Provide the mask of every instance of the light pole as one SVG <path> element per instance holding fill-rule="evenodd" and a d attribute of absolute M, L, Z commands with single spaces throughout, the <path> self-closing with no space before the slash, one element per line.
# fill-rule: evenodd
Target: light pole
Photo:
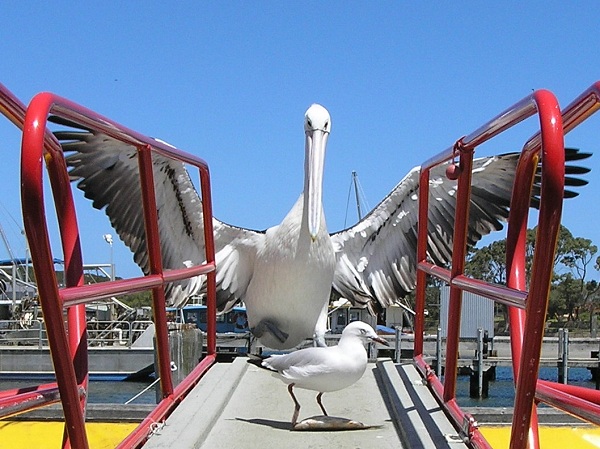
<path fill-rule="evenodd" d="M 103 237 L 105 241 L 109 244 L 110 248 L 110 265 L 111 269 L 110 274 L 110 280 L 113 281 L 115 280 L 115 269 L 113 257 L 113 239 L 111 234 L 104 234 Z M 115 315 L 114 304 L 111 302 L 109 306 L 110 319 L 113 320 L 115 319 Z"/>
<path fill-rule="evenodd" d="M 113 239 L 111 234 L 104 234 L 103 237 L 105 241 L 109 244 L 110 248 L 110 264 L 111 270 L 110 275 L 111 281 L 115 281 L 115 267 L 113 257 Z"/>

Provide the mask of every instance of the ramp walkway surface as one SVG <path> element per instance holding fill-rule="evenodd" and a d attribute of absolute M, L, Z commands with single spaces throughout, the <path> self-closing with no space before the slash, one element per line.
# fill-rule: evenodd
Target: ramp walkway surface
<path fill-rule="evenodd" d="M 294 448 L 375 448 L 379 449 L 396 448 L 467 448 L 451 425 L 412 364 L 397 365 L 388 360 L 369 364 L 361 380 L 347 389 L 323 395 L 323 402 L 330 415 L 356 420 L 373 427 L 363 430 L 341 431 L 291 431 L 290 422 L 294 406 L 285 384 L 268 371 L 247 363 L 247 359 L 239 357 L 232 363 L 219 363 L 212 367 L 202 380 L 144 446 L 145 449 L 171 448 L 235 449 Z M 301 406 L 299 420 L 321 414 L 312 391 L 296 389 L 296 394 Z"/>

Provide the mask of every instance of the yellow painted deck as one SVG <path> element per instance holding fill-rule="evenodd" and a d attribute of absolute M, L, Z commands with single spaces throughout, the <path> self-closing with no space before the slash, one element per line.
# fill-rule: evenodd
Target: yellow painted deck
<path fill-rule="evenodd" d="M 375 427 L 364 431 L 342 432 L 289 432 L 289 419 L 293 406 L 284 385 L 277 379 L 240 358 L 230 364 L 216 364 L 167 420 L 164 426 L 148 440 L 144 448 L 151 449 L 173 448 L 234 449 L 242 446 L 246 449 L 273 447 L 284 449 L 297 449 L 309 447 L 331 449 L 353 447 L 364 449 L 402 448 L 447 449 L 467 448 L 457 432 L 451 425 L 412 364 L 396 365 L 390 361 L 381 361 L 370 365 L 362 379 L 344 392 L 327 396 L 327 406 L 338 415 L 360 420 Z M 53 449 L 61 447 L 63 422 L 36 419 L 26 421 L 0 421 L 0 449 Z M 578 422 L 566 424 L 542 425 L 540 429 L 541 449 L 600 449 L 600 428 Z M 90 449 L 113 449 L 138 425 L 132 412 L 127 415 L 134 422 L 105 422 L 110 419 L 91 420 L 86 425 Z M 494 449 L 508 449 L 510 440 L 510 427 L 509 423 L 484 424 L 494 422 L 479 419 L 481 432 Z M 318 412 L 313 393 L 301 390 L 297 393 L 302 404 L 301 419 Z"/>
<path fill-rule="evenodd" d="M 2 421 L 0 425 L 0 449 L 28 449 L 32 448 L 43 449 L 55 449 L 60 446 L 62 440 L 63 424 L 59 422 L 10 421 Z M 600 449 L 600 428 L 585 426 L 570 427 L 564 426 L 540 426 L 540 433 L 541 448 L 546 449 L 562 449 L 568 447 L 573 447 L 579 449 Z M 119 443 L 136 427 L 136 423 L 95 423 L 87 423 L 87 428 L 90 445 L 90 449 L 113 449 Z M 494 449 L 504 449 L 509 447 L 510 428 L 503 426 L 482 426 L 480 430 Z"/>
<path fill-rule="evenodd" d="M 55 449 L 61 447 L 64 426 L 63 422 L 11 421 L 0 421 L 0 449 Z M 136 427 L 137 423 L 100 423 L 95 422 L 86 424 L 90 449 L 113 449 Z"/>
<path fill-rule="evenodd" d="M 600 428 L 589 426 L 540 426 L 540 446 L 544 449 L 561 449 L 566 448 L 589 449 L 596 449 L 600 448 Z M 479 428 L 486 439 L 494 449 L 505 449 L 509 447 L 510 435 L 510 427 L 500 426 L 493 426 L 487 427 L 483 426 Z"/>

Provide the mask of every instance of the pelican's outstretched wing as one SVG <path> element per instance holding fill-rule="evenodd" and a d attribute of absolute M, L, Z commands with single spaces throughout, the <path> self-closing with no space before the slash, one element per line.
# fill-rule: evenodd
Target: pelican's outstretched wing
<path fill-rule="evenodd" d="M 85 131 L 59 131 L 54 134 L 61 141 L 72 179 L 97 209 L 104 209 L 120 239 L 134 252 L 134 259 L 145 274 L 149 274 L 149 263 L 143 219 L 142 201 L 136 148 L 104 135 Z M 153 167 L 163 268 L 168 269 L 182 268 L 202 264 L 205 260 L 205 253 L 201 201 L 184 166 L 181 162 L 153 153 Z M 257 245 L 262 243 L 263 233 L 231 226 L 213 218 L 216 251 L 218 303 L 220 310 L 227 310 L 243 297 L 252 274 L 253 261 Z M 203 287 L 204 276 L 171 284 L 167 287 L 168 305 L 181 306 L 193 295 L 199 293 Z"/>
<path fill-rule="evenodd" d="M 416 268 L 418 197 L 420 167 L 416 167 L 390 192 L 386 198 L 355 226 L 332 235 L 337 257 L 337 265 L 333 285 L 335 292 L 355 304 L 367 306 L 373 310 L 393 304 L 415 288 Z M 493 231 L 502 229 L 502 221 L 507 220 L 515 170 L 520 154 L 514 153 L 474 160 L 468 241 L 472 246 L 483 236 Z M 438 166 L 430 171 L 431 194 L 430 198 L 428 255 L 435 264 L 444 265 L 451 260 L 456 183 L 445 176 L 445 166 Z M 589 172 L 587 168 L 567 165 L 565 184 L 569 186 L 582 186 L 588 182 L 577 176 Z M 586 159 L 591 154 L 572 149 L 566 149 L 566 161 Z M 539 204 L 540 180 L 536 175 L 531 203 L 534 207 Z M 565 198 L 575 197 L 578 193 L 565 189 Z"/>

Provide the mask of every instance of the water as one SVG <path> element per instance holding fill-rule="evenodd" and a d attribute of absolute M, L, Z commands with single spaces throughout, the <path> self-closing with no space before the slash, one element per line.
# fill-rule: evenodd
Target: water
<path fill-rule="evenodd" d="M 496 367 L 496 380 L 489 383 L 488 398 L 477 399 L 469 397 L 469 376 L 459 376 L 457 382 L 457 389 L 456 394 L 458 404 L 462 407 L 513 407 L 515 393 L 511 367 Z M 138 394 L 152 383 L 153 379 L 133 382 L 103 378 L 90 380 L 88 403 L 100 403 L 123 404 Z M 585 368 L 569 368 L 568 383 L 594 389 L 596 384 L 591 379 L 590 371 Z M 51 379 L 39 380 L 8 380 L 0 379 L 0 390 L 19 388 L 52 381 Z M 138 398 L 134 400 L 131 404 L 156 404 L 156 384 Z M 542 367 L 540 371 L 540 378 L 544 380 L 557 381 L 558 369 L 554 368 Z"/>
<path fill-rule="evenodd" d="M 152 381 L 139 382 L 119 381 L 91 381 L 89 388 L 89 403 L 110 403 L 123 404 L 144 390 Z M 135 404 L 156 404 L 156 392 L 155 388 L 159 388 L 157 384 L 130 403 Z"/>
<path fill-rule="evenodd" d="M 102 403 L 123 404 L 135 396 L 142 391 L 154 381 L 152 380 L 131 382 L 119 380 L 108 380 L 105 378 L 101 380 L 92 379 L 89 384 L 89 390 L 88 403 Z M 0 379 L 0 391 L 3 390 L 21 388 L 32 386 L 42 383 L 47 383 L 52 382 L 52 379 L 18 380 L 8 380 Z M 156 396 L 155 387 L 153 387 L 132 402 L 132 404 L 156 404 Z"/>
<path fill-rule="evenodd" d="M 457 382 L 456 396 L 458 404 L 462 407 L 512 407 L 514 402 L 515 394 L 514 383 L 512 373 L 512 367 L 496 367 L 496 380 L 489 383 L 488 398 L 469 398 L 469 376 L 459 376 Z M 575 385 L 595 389 L 595 382 L 591 380 L 591 372 L 586 368 L 569 368 L 568 373 L 568 384 Z M 556 382 L 558 377 L 558 368 L 542 367 L 540 371 L 539 379 Z"/>

